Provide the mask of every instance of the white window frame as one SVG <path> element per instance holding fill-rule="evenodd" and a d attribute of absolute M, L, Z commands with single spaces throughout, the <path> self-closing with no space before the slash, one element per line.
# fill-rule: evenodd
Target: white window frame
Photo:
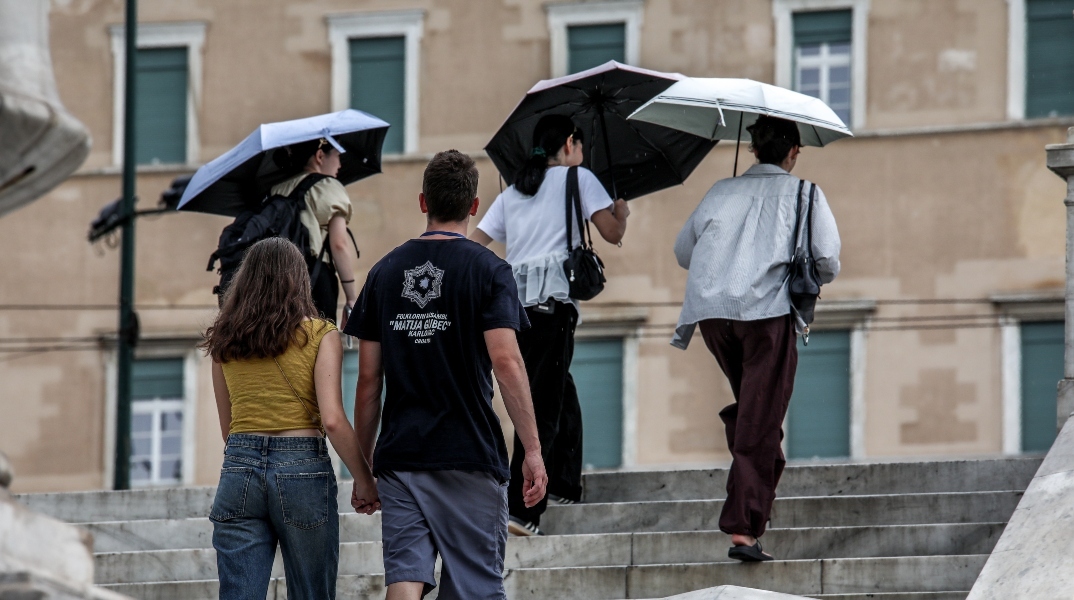
<path fill-rule="evenodd" d="M 403 36 L 405 40 L 404 107 L 404 154 L 413 154 L 419 152 L 420 95 L 419 90 L 420 76 L 421 41 L 423 34 L 425 10 L 418 9 L 396 11 L 335 14 L 326 16 L 331 54 L 331 103 L 333 112 L 350 108 L 350 57 L 349 42 L 353 39 L 396 36 Z"/>
<path fill-rule="evenodd" d="M 1007 46 L 1008 50 L 1007 79 L 1007 119 L 1017 121 L 1025 119 L 1027 74 L 1026 70 L 1027 50 L 1027 23 L 1026 4 L 1025 0 L 1007 0 L 1008 14 L 1008 33 Z"/>
<path fill-rule="evenodd" d="M 1000 322 L 1001 344 L 1002 447 L 1003 455 L 1022 455 L 1022 440 L 1021 436 L 1022 416 L 1021 328 L 1024 323 L 1065 320 L 1065 308 L 1061 290 L 1053 293 L 1030 292 L 1032 293 L 995 296 L 991 298 L 1001 312 Z"/>
<path fill-rule="evenodd" d="M 610 0 L 599 2 L 584 2 L 546 5 L 546 9 L 550 41 L 551 67 L 553 78 L 568 75 L 569 66 L 568 27 L 575 26 L 624 23 L 625 27 L 625 63 L 634 66 L 639 66 L 640 58 L 640 34 L 644 10 L 644 0 Z"/>
<path fill-rule="evenodd" d="M 819 79 L 818 84 L 818 92 L 822 101 L 831 106 L 830 94 L 831 90 L 830 73 L 833 68 L 842 67 L 852 67 L 853 61 L 850 56 L 834 58 L 830 51 L 830 44 L 825 43 L 820 45 L 818 56 L 804 56 L 799 55 L 795 57 L 794 77 L 796 81 L 796 88 L 801 88 L 800 73 L 803 68 L 814 68 L 818 70 Z M 853 105 L 850 109 L 853 116 Z"/>
<path fill-rule="evenodd" d="M 160 419 L 163 412 L 180 412 L 183 416 L 183 425 L 185 429 L 185 401 L 182 397 L 177 399 L 166 399 L 140 400 L 132 403 L 132 422 L 135 415 L 148 415 L 152 416 L 150 457 L 151 463 L 151 471 L 149 480 L 136 482 L 132 480 L 131 487 L 149 487 L 182 483 L 182 473 L 179 480 L 167 479 L 162 478 L 159 471 L 161 458 L 161 428 Z M 179 441 L 182 445 L 182 434 Z M 185 447 L 181 447 L 181 451 L 185 451 Z M 184 457 L 180 455 L 181 463 Z M 133 456 L 133 443 L 132 445 L 132 458 Z"/>
<path fill-rule="evenodd" d="M 576 341 L 595 339 L 620 339 L 623 345 L 622 378 L 622 451 L 620 468 L 628 468 L 637 466 L 638 438 L 639 349 L 641 337 L 641 326 L 646 319 L 645 311 L 620 311 L 616 314 L 604 314 L 599 310 L 585 310 L 575 336 Z"/>
<path fill-rule="evenodd" d="M 144 23 L 138 25 L 137 44 L 138 49 L 181 47 L 186 47 L 188 52 L 186 164 L 193 165 L 199 162 L 200 144 L 198 114 L 201 101 L 201 85 L 203 74 L 202 50 L 204 45 L 206 26 L 205 22 L 179 22 L 175 23 Z M 109 27 L 113 60 L 113 129 L 112 152 L 114 166 L 121 166 L 123 161 L 124 116 L 125 94 L 125 68 L 126 54 L 124 25 L 113 25 Z"/>
<path fill-rule="evenodd" d="M 183 387 L 182 476 L 181 485 L 192 485 L 195 479 L 197 402 L 198 394 L 198 374 L 201 367 L 202 355 L 196 348 L 192 348 L 194 341 L 180 349 L 174 344 L 165 343 L 154 346 L 152 340 L 143 340 L 142 344 L 137 350 L 136 358 L 182 358 L 184 362 L 183 371 Z M 114 469 L 116 441 L 116 424 L 118 385 L 118 358 L 116 350 L 112 349 L 105 355 L 105 393 L 104 430 L 105 434 L 103 460 L 103 489 L 112 489 L 114 482 Z"/>
<path fill-rule="evenodd" d="M 852 11 L 851 52 L 851 123 L 847 124 L 853 131 L 865 127 L 867 59 L 867 40 L 870 0 L 773 0 L 772 6 L 776 37 L 776 85 L 794 90 L 794 67 L 793 17 L 794 13 L 848 9 Z"/>

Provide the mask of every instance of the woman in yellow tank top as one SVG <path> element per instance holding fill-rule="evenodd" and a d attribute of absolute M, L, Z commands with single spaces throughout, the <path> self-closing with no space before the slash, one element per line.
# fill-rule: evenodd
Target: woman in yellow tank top
<path fill-rule="evenodd" d="M 306 263 L 298 248 L 284 238 L 269 238 L 251 246 L 224 297 L 220 314 L 207 332 L 203 347 L 213 359 L 213 380 L 222 433 L 226 443 L 220 481 L 209 518 L 214 522 L 213 545 L 216 549 L 221 599 L 265 599 L 277 543 L 282 551 L 289 598 L 322 600 L 335 597 L 339 541 L 337 488 L 324 434 L 355 478 L 375 490 L 371 469 L 343 409 L 341 386 L 342 347 L 336 325 L 316 317 Z M 355 502 L 358 512 L 373 514 L 380 502 L 373 498 Z"/>

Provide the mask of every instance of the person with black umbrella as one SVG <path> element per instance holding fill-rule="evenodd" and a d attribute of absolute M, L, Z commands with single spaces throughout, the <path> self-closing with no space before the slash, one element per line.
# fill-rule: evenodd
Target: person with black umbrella
<path fill-rule="evenodd" d="M 484 245 L 494 240 L 507 244 L 507 261 L 511 265 L 521 301 L 533 326 L 517 336 L 528 374 L 544 461 L 547 467 L 549 499 L 563 503 L 579 502 L 581 494 L 582 440 L 581 408 L 569 370 L 574 348 L 574 333 L 578 318 L 578 304 L 569 296 L 569 282 L 563 268 L 569 240 L 581 244 L 582 224 L 572 225 L 569 239 L 565 208 L 568 177 L 575 171 L 584 219 L 591 220 L 604 240 L 617 245 L 624 237 L 630 211 L 624 199 L 613 201 L 594 173 L 580 166 L 584 160 L 582 132 L 568 116 L 547 114 L 538 121 L 533 132 L 532 153 L 514 177 L 514 183 L 498 196 L 469 238 Z M 540 535 L 539 523 L 548 499 L 530 508 L 524 505 L 522 491 L 522 464 L 525 453 L 516 435 L 508 495 L 511 533 L 518 535 Z"/>

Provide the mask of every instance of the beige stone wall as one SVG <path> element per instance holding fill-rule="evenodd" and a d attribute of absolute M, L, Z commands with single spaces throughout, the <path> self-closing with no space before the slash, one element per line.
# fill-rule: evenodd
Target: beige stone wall
<path fill-rule="evenodd" d="M 797 173 L 821 184 L 827 194 L 843 238 L 843 274 L 824 291 L 824 301 L 972 298 L 1061 287 L 1063 276 L 1063 184 L 1044 168 L 1043 145 L 1062 140 L 1063 127 L 1055 122 L 1004 126 L 1006 95 L 1006 3 L 1002 0 L 872 0 L 869 22 L 866 130 L 899 130 L 805 150 Z M 420 151 L 425 154 L 450 147 L 477 153 L 530 85 L 549 76 L 549 42 L 543 3 L 537 0 L 321 0 L 292 3 L 281 0 L 141 0 L 142 22 L 201 21 L 207 22 L 199 127 L 202 161 L 229 149 L 259 124 L 330 110 L 330 58 L 325 14 L 422 7 L 426 12 L 421 58 Z M 731 175 L 734 145 L 720 144 L 684 185 L 633 202 L 629 232 L 622 249 L 597 242 L 610 274 L 607 291 L 583 310 L 588 322 L 579 335 L 606 326 L 637 332 L 636 435 L 630 440 L 638 465 L 709 463 L 728 459 L 717 412 L 732 399 L 724 378 L 698 337 L 686 353 L 667 345 L 686 278 L 670 252 L 679 227 L 714 180 Z M 33 304 L 114 305 L 118 287 L 118 252 L 85 243 L 86 227 L 102 205 L 119 195 L 119 174 L 112 164 L 112 58 L 107 27 L 124 19 L 120 0 L 55 0 L 52 17 L 52 49 L 61 98 L 94 135 L 94 149 L 80 173 L 44 198 L 0 220 L 0 305 Z M 998 453 L 1002 449 L 1001 352 L 997 327 L 896 331 L 895 317 L 996 314 L 992 304 L 895 305 L 880 302 L 864 339 L 865 452 L 872 457 Z M 0 446 L 18 471 L 17 491 L 88 489 L 107 485 L 109 349 L 91 341 L 116 330 L 114 310 L 19 311 L 0 309 L 0 339 L 32 337 L 90 338 L 90 348 L 20 357 L 0 352 Z M 647 0 L 641 39 L 641 66 L 696 75 L 773 79 L 775 59 L 771 1 Z M 137 297 L 146 339 L 180 339 L 188 350 L 212 318 L 216 277 L 203 268 L 226 218 L 179 213 L 139 221 L 137 237 Z M 387 159 L 383 174 L 349 186 L 355 217 L 351 225 L 361 246 L 360 279 L 379 256 L 424 228 L 416 203 L 425 156 Z M 195 484 L 214 483 L 222 447 L 206 360 L 197 366 Z M 138 191 L 146 208 L 181 170 L 161 169 L 139 175 Z M 481 198 L 487 207 L 500 189 L 494 167 L 480 156 Z M 912 133 L 916 128 L 957 126 L 962 130 Z M 147 309 L 185 304 L 195 309 Z"/>

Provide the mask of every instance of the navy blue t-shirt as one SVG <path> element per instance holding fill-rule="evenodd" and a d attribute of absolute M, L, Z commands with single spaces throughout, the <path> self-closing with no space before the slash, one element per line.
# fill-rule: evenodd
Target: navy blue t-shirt
<path fill-rule="evenodd" d="M 519 300 L 510 266 L 485 247 L 465 239 L 437 240 L 410 240 L 390 252 L 371 269 L 344 332 L 364 340 L 380 342 L 386 387 L 381 430 L 374 454 L 374 470 L 377 475 L 385 471 L 458 470 L 488 472 L 505 481 L 509 478 L 507 451 L 499 420 L 493 409 L 492 365 L 483 332 L 496 328 L 527 329 L 530 323 Z"/>

